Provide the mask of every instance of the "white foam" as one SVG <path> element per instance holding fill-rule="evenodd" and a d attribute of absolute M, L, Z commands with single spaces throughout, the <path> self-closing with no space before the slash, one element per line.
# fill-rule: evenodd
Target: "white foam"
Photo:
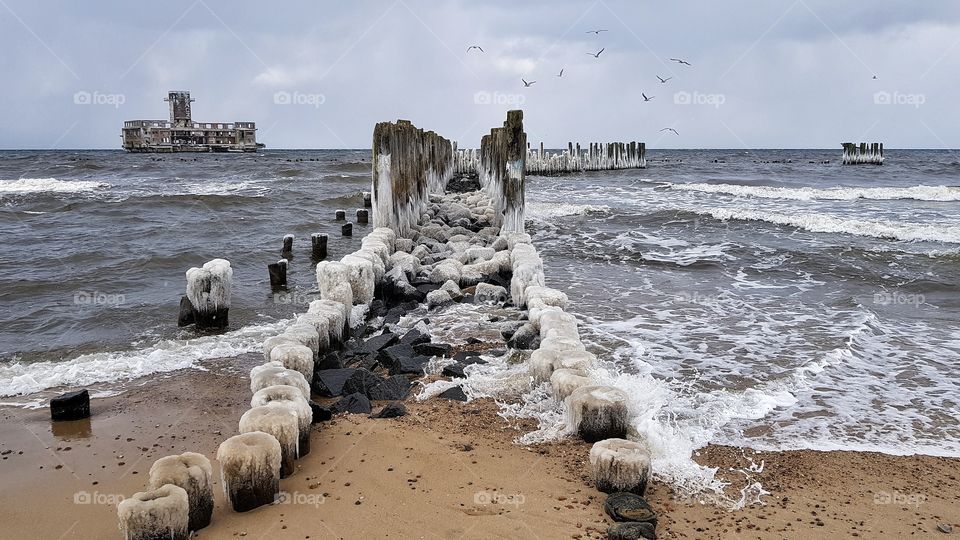
<path fill-rule="evenodd" d="M 527 204 L 526 214 L 528 218 L 537 218 L 544 219 L 558 217 L 577 215 L 585 215 L 593 213 L 604 213 L 609 211 L 611 207 L 604 205 L 576 204 L 565 203 L 531 203 Z"/>
<path fill-rule="evenodd" d="M 936 225 L 880 220 L 847 219 L 820 213 L 793 213 L 789 214 L 749 209 L 708 208 L 704 209 L 689 208 L 694 212 L 721 220 L 763 221 L 780 225 L 792 226 L 814 232 L 847 234 L 859 236 L 906 241 L 922 241 L 960 243 L 960 226 Z"/>
<path fill-rule="evenodd" d="M 65 181 L 54 178 L 22 178 L 15 180 L 0 180 L 0 193 L 15 194 L 40 193 L 74 193 L 92 191 L 97 189 L 109 187 L 108 183 L 93 181 Z"/>
<path fill-rule="evenodd" d="M 683 184 L 668 184 L 672 190 L 727 194 L 739 197 L 749 197 L 798 200 L 853 200 L 857 199 L 888 200 L 910 199 L 928 201 L 960 201 L 960 187 L 919 185 L 905 188 L 883 187 L 842 187 L 820 188 L 804 187 L 796 188 L 765 186 L 755 186 L 731 184 L 681 183 Z"/>
<path fill-rule="evenodd" d="M 105 383 L 129 380 L 152 374 L 197 367 L 202 360 L 232 357 L 245 353 L 261 350 L 263 340 L 282 331 L 292 321 L 284 320 L 261 325 L 248 326 L 220 335 L 205 336 L 186 340 L 164 340 L 148 348 L 118 352 L 103 352 L 87 354 L 65 361 L 48 361 L 32 363 L 16 363 L 0 366 L 0 397 L 24 395 L 62 386 L 80 387 L 98 383 Z"/>

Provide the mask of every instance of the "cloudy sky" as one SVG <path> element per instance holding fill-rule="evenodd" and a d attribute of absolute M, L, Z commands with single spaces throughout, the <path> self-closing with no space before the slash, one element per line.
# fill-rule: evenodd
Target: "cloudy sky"
<path fill-rule="evenodd" d="M 523 107 L 529 140 L 559 146 L 571 141 L 640 140 L 659 148 L 837 148 L 842 141 L 881 141 L 898 148 L 956 148 L 960 142 L 960 2 L 781 0 L 676 1 L 440 1 L 436 0 L 332 1 L 301 0 L 287 2 L 191 0 L 78 2 L 70 0 L 0 0 L 0 68 L 3 72 L 0 148 L 118 148 L 123 119 L 166 119 L 165 92 L 173 88 L 192 91 L 194 119 L 201 121 L 257 121 L 259 140 L 271 148 L 368 148 L 374 123 L 403 117 L 473 148 L 488 129 L 502 122 L 506 109 Z M 681 136 L 659 133 L 663 127 L 674 127 Z M 520 78 L 538 82 L 525 89 Z M 605 49 L 598 59 L 586 54 Z M 466 52 L 475 43 L 485 50 Z M 684 58 L 692 67 L 670 61 Z"/>

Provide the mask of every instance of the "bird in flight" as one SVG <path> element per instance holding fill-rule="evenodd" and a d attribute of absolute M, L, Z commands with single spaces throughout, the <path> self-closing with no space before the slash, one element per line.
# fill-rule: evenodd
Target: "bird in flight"
<path fill-rule="evenodd" d="M 535 85 L 536 81 L 532 81 L 528 82 L 524 79 L 523 78 L 521 79 L 524 85 L 524 87 L 531 87 L 534 83 Z"/>
<path fill-rule="evenodd" d="M 663 78 L 658 75 L 657 77 L 659 80 L 661 84 L 663 84 L 672 79 L 674 77 L 671 77 Z"/>
<path fill-rule="evenodd" d="M 658 131 L 662 132 L 667 131 L 668 131 L 672 132 L 678 136 L 679 136 L 679 134 L 675 129 L 671 128 L 664 128 Z"/>
<path fill-rule="evenodd" d="M 476 45 L 472 45 L 467 48 L 467 52 L 469 53 L 472 49 L 477 49 L 481 52 L 485 52 L 484 51 L 481 46 Z"/>
<path fill-rule="evenodd" d="M 558 77 L 562 77 L 563 75 L 564 69 L 562 68 L 559 73 L 559 74 L 555 75 Z"/>
<path fill-rule="evenodd" d="M 692 64 L 682 59 L 675 58 L 671 58 L 670 60 L 686 66 L 692 66 Z"/>
<path fill-rule="evenodd" d="M 647 102 L 648 102 L 655 98 L 655 96 L 646 96 L 645 93 L 641 93 L 642 96 L 644 101 Z"/>
<path fill-rule="evenodd" d="M 609 31 L 606 29 L 598 29 L 594 30 L 589 30 L 584 33 L 592 33 L 596 35 L 599 35 L 599 33 Z"/>
<path fill-rule="evenodd" d="M 591 53 L 589 52 L 585 54 L 587 54 L 596 57 L 594 58 L 599 58 L 600 55 L 603 51 L 604 53 L 605 48 L 601 48 L 597 53 Z"/>
<path fill-rule="evenodd" d="M 878 80 L 878 76 L 876 75 L 874 75 L 873 78 L 873 80 Z"/>

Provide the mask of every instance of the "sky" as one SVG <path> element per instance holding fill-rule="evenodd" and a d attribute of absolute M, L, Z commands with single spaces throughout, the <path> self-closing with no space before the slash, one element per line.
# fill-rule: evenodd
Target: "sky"
<path fill-rule="evenodd" d="M 476 147 L 482 135 L 502 122 L 508 109 L 523 108 L 528 141 L 565 148 L 567 141 L 645 141 L 650 148 L 839 148 L 841 142 L 884 142 L 887 148 L 957 148 L 960 141 L 960 2 L 782 0 L 586 1 L 295 0 L 286 2 L 191 0 L 78 2 L 71 0 L 0 0 L 0 68 L 4 74 L 0 107 L 0 149 L 119 148 L 122 122 L 131 119 L 167 119 L 166 91 L 190 90 L 195 121 L 256 121 L 259 141 L 271 148 L 369 148 L 374 123 L 402 118 L 457 141 L 460 148 Z"/>

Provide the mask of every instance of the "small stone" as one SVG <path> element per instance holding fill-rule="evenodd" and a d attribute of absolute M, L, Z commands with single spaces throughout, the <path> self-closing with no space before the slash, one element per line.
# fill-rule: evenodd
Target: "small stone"
<path fill-rule="evenodd" d="M 951 525 L 946 523 L 941 523 L 937 525 L 937 529 L 941 532 L 945 534 L 949 534 L 952 533 L 953 529 Z"/>
<path fill-rule="evenodd" d="M 608 540 L 656 540 L 655 527 L 652 523 L 642 522 L 624 522 L 622 523 L 615 523 L 608 528 L 607 535 Z"/>
<path fill-rule="evenodd" d="M 657 518 L 655 513 L 643 497 L 632 493 L 624 493 L 622 492 L 609 495 L 604 503 L 604 510 L 614 520 L 620 522 L 645 522 L 656 523 Z"/>

